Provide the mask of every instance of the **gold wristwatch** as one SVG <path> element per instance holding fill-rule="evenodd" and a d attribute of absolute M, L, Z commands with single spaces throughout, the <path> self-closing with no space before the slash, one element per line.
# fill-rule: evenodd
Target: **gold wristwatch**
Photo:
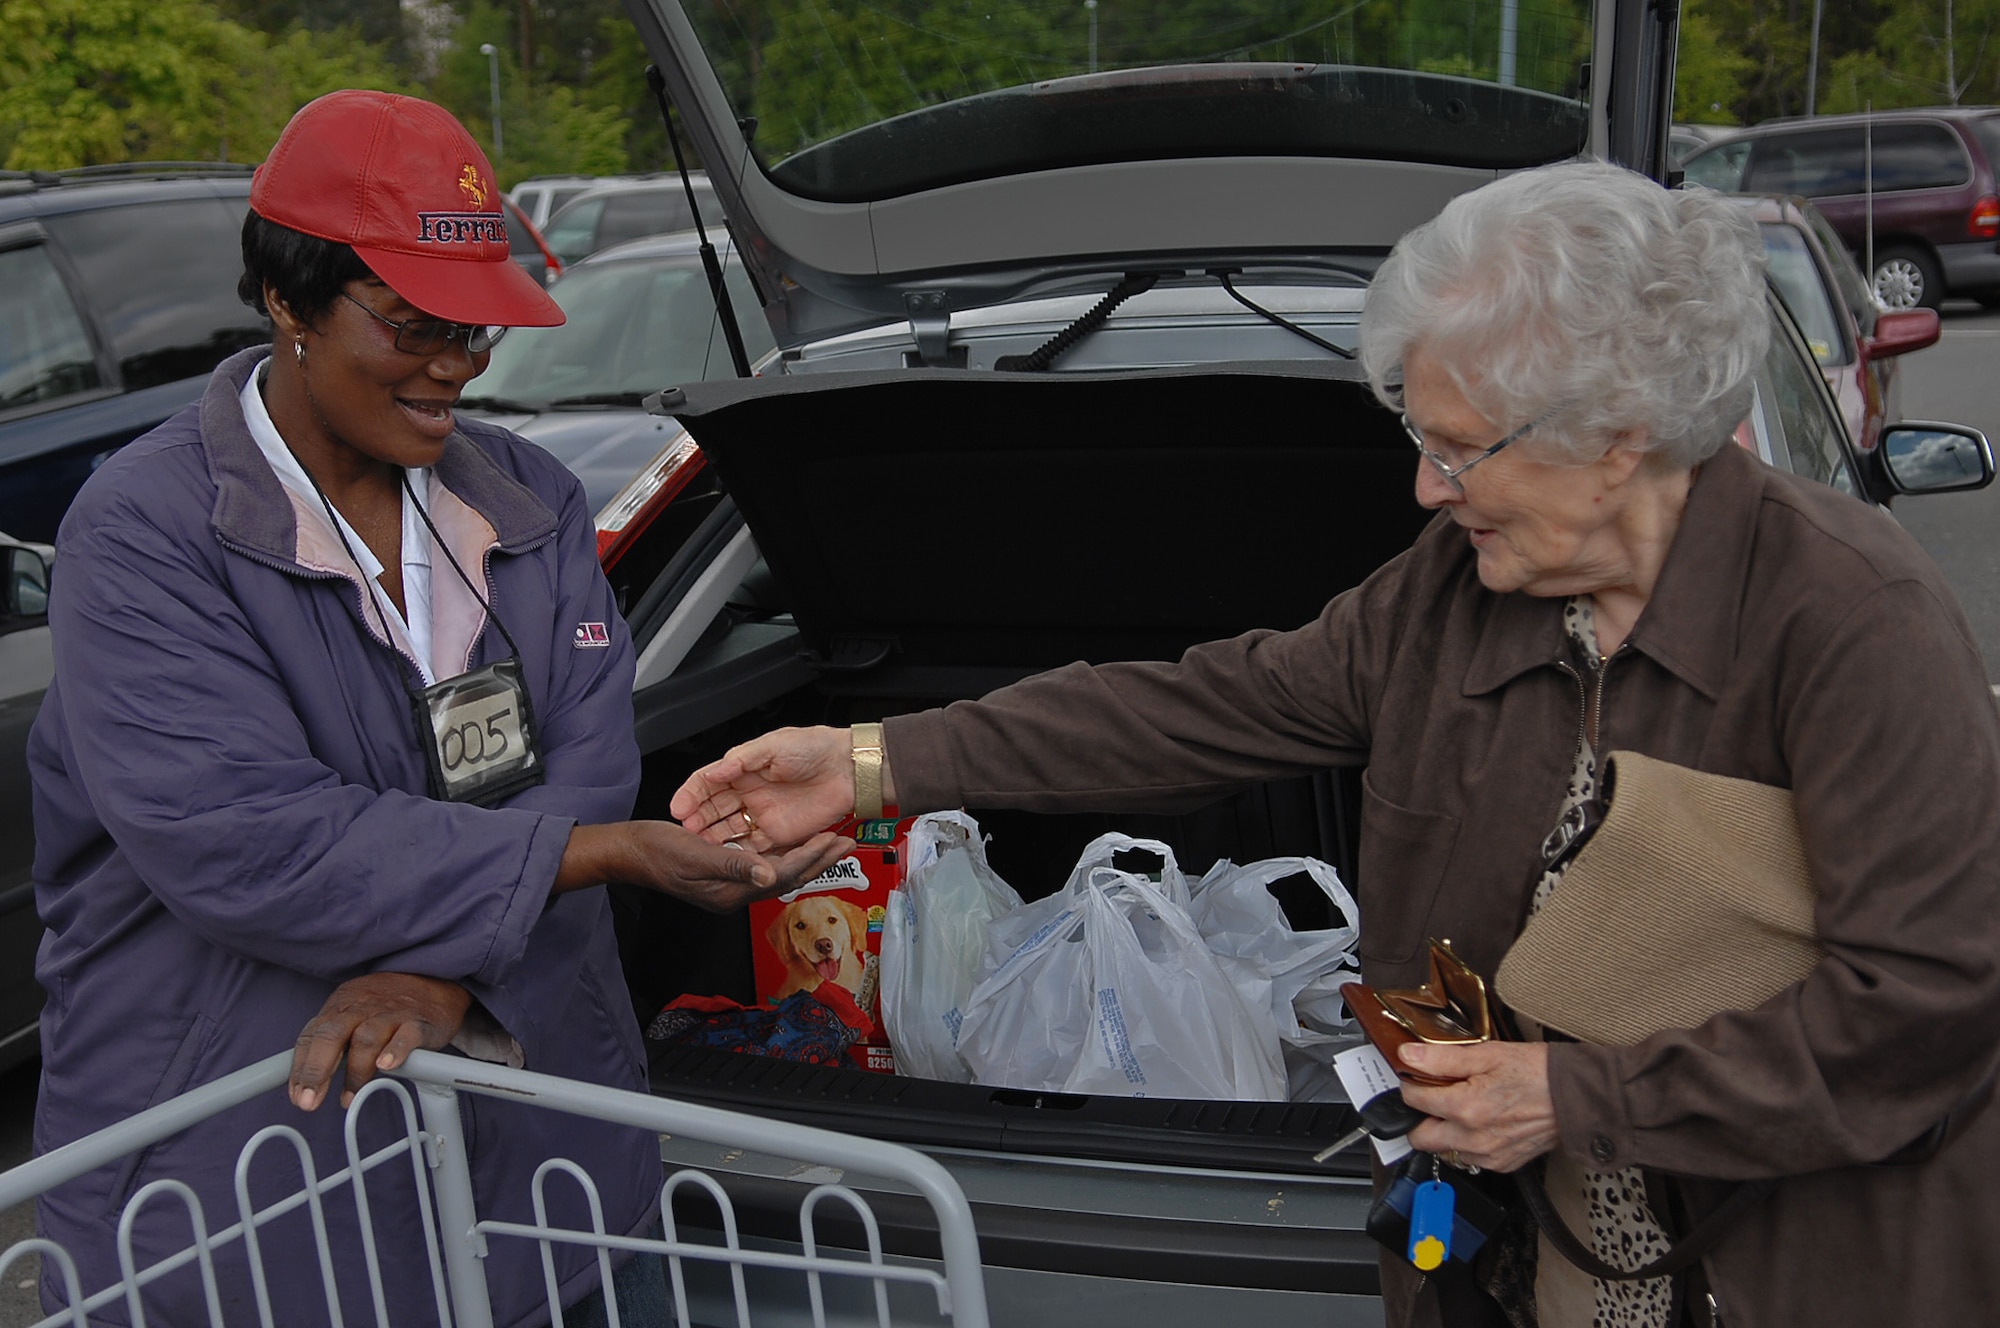
<path fill-rule="evenodd" d="M 851 727 L 853 770 L 855 794 L 854 815 L 865 820 L 880 818 L 884 812 L 882 781 L 884 756 L 883 731 L 881 723 L 861 723 Z"/>

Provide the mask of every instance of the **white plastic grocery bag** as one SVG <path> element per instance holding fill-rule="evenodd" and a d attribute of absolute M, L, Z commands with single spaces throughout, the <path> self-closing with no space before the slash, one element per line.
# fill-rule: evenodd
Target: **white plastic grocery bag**
<path fill-rule="evenodd" d="M 990 920 L 1022 906 L 1020 896 L 989 867 L 977 821 L 960 811 L 920 816 L 905 835 L 906 873 L 904 883 L 890 894 L 883 933 L 881 1010 L 885 1031 L 895 1051 L 898 1074 L 968 1083 L 973 1076 L 956 1047 L 962 1005 L 981 974 Z"/>
<path fill-rule="evenodd" d="M 1091 843 L 1063 891 L 995 920 L 988 933 L 994 967 L 965 1000 L 957 1048 L 979 1082 L 1019 1088 L 1129 1096 L 1238 1100 L 1283 1100 L 1287 1081 L 1268 1001 L 1259 1009 L 1246 1003 L 1201 936 L 1187 910 L 1187 885 L 1166 845 L 1112 834 Z M 1124 848 L 1147 848 L 1165 859 L 1160 882 L 1110 866 L 1113 854 Z"/>
<path fill-rule="evenodd" d="M 1241 866 L 1222 859 L 1192 889 L 1191 914 L 1200 933 L 1247 1002 L 1268 1005 L 1280 1037 L 1287 1045 L 1310 1046 L 1338 1039 L 1352 1022 L 1338 993 L 1339 984 L 1360 980 L 1355 952 L 1359 931 L 1358 907 L 1331 865 L 1311 857 L 1273 858 Z M 1294 931 L 1269 886 L 1303 873 L 1326 895 L 1342 922 L 1336 927 L 1312 931 Z"/>

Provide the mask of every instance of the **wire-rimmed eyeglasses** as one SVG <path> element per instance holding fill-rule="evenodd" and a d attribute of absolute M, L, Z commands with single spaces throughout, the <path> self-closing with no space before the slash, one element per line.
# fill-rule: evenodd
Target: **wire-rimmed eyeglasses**
<path fill-rule="evenodd" d="M 505 326 L 494 326 L 456 323 L 432 318 L 421 318 L 397 321 L 386 317 L 345 291 L 340 291 L 340 295 L 395 331 L 394 344 L 398 350 L 415 355 L 430 355 L 438 353 L 453 340 L 461 340 L 470 354 L 481 354 L 490 349 L 506 330 Z"/>
<path fill-rule="evenodd" d="M 1499 452 L 1548 421 L 1554 412 L 1539 416 L 1509 433 L 1462 464 L 1452 467 L 1441 454 L 1429 447 L 1418 429 L 1406 413 L 1398 415 L 1402 426 L 1425 460 L 1429 462 L 1445 480 L 1462 493 L 1463 489 L 1461 477 L 1470 469 Z"/>

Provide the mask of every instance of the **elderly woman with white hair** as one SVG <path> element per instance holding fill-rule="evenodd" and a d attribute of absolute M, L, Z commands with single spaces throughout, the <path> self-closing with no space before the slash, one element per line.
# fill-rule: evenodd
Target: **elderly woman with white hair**
<path fill-rule="evenodd" d="M 1790 791 L 1816 899 L 1811 923 L 1824 957 L 1770 999 L 1618 1046 L 1549 1039 L 1408 1048 L 1405 1063 L 1445 1086 L 1407 1086 L 1405 1099 L 1429 1115 L 1412 1142 L 1465 1168 L 1536 1175 L 1596 1269 L 1530 1237 L 1480 1286 L 1383 1259 L 1389 1323 L 1707 1326 L 1985 1321 L 2000 1298 L 2000 1116 L 1990 1104 L 2000 1038 L 2000 735 L 1980 653 L 1942 575 L 1891 519 L 1850 497 L 1766 467 L 1731 442 L 1768 336 L 1759 236 L 1739 208 L 1704 190 L 1670 191 L 1614 166 L 1573 164 L 1522 173 L 1463 196 L 1401 242 L 1381 266 L 1361 323 L 1361 356 L 1373 387 L 1416 444 L 1415 497 L 1438 515 L 1410 549 L 1296 631 L 1259 631 L 1190 649 L 1177 663 L 1075 664 L 945 709 L 887 718 L 881 730 L 785 729 L 738 747 L 688 780 L 673 812 L 709 838 L 791 844 L 879 797 L 908 812 L 955 806 L 1169 811 L 1199 805 L 1249 782 L 1333 766 L 1365 766 L 1359 861 L 1363 975 L 1378 988 L 1422 982 L 1432 936 L 1489 979 L 1530 918 L 1563 890 L 1558 827 L 1596 799 L 1601 758 L 1618 750 Z M 1673 1246 L 1734 1193 L 1733 1222 L 1678 1276 L 1622 1280 Z"/>

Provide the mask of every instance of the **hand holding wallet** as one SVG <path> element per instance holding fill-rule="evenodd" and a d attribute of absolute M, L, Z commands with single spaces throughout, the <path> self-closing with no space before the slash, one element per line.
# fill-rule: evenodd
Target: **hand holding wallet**
<path fill-rule="evenodd" d="M 1415 1041 L 1441 1045 L 1470 1045 L 1494 1039 L 1498 1026 L 1484 980 L 1455 954 L 1448 940 L 1431 940 L 1429 952 L 1429 980 L 1415 988 L 1379 989 L 1360 983 L 1343 984 L 1340 991 L 1367 1036 L 1404 1081 L 1429 1086 L 1444 1086 L 1452 1081 L 1408 1069 L 1400 1057 L 1401 1048 Z"/>

